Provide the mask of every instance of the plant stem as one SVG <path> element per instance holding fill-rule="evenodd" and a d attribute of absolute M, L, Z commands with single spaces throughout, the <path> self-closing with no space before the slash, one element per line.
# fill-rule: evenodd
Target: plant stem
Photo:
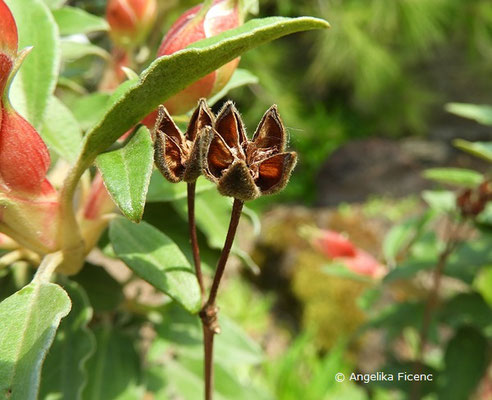
<path fill-rule="evenodd" d="M 232 246 L 238 225 L 240 218 L 244 202 L 238 199 L 234 199 L 233 208 L 232 207 L 231 217 L 227 234 L 226 239 L 220 258 L 218 262 L 217 267 L 212 285 L 207 303 L 209 305 L 214 305 L 216 298 L 220 282 L 222 278 L 225 268 Z"/>
<path fill-rule="evenodd" d="M 423 356 L 428 339 L 428 337 L 432 320 L 432 315 L 438 306 L 439 302 L 439 295 L 443 273 L 449 258 L 459 243 L 459 231 L 462 225 L 458 224 L 454 229 L 450 229 L 450 233 L 444 249 L 440 254 L 433 274 L 433 283 L 425 307 L 420 335 L 419 346 L 417 351 L 415 367 L 415 373 L 420 374 L 423 366 Z M 418 380 L 413 386 L 412 391 L 412 399 L 417 400 L 421 398 L 420 383 Z"/>
<path fill-rule="evenodd" d="M 199 246 L 197 237 L 195 215 L 195 196 L 196 182 L 187 183 L 188 218 L 189 231 L 192 249 L 195 271 L 200 288 L 201 296 L 203 303 L 205 296 L 205 292 L 201 267 L 201 262 L 200 257 Z"/>
<path fill-rule="evenodd" d="M 218 322 L 218 309 L 215 303 L 218 290 L 232 246 L 236 233 L 244 202 L 235 198 L 234 201 L 229 226 L 225 242 L 217 266 L 214 278 L 208 299 L 200 312 L 200 317 L 202 322 L 204 338 L 204 365 L 205 387 L 205 400 L 213 400 L 213 353 L 214 335 L 220 333 L 220 328 Z"/>
<path fill-rule="evenodd" d="M 43 258 L 33 279 L 35 281 L 42 283 L 48 283 L 52 275 L 63 260 L 63 254 L 60 250 L 59 252 L 52 253 L 47 255 Z"/>

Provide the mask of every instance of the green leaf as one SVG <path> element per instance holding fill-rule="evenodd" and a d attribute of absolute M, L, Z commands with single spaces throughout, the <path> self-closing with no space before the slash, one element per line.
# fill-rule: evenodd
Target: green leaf
<path fill-rule="evenodd" d="M 472 142 L 460 139 L 457 139 L 452 142 L 456 147 L 475 156 L 483 159 L 489 162 L 492 162 L 492 142 Z"/>
<path fill-rule="evenodd" d="M 96 31 L 105 31 L 109 29 L 109 26 L 105 19 L 99 17 L 88 13 L 80 8 L 66 6 L 53 12 L 53 15 L 59 27 L 60 33 L 62 35 L 84 34 Z"/>
<path fill-rule="evenodd" d="M 342 263 L 335 262 L 322 267 L 322 271 L 328 275 L 352 280 L 360 282 L 372 282 L 372 279 L 366 276 L 361 275 L 356 273 L 352 271 Z"/>
<path fill-rule="evenodd" d="M 44 2 L 49 8 L 53 10 L 59 8 L 64 5 L 67 1 L 68 0 L 44 0 Z"/>
<path fill-rule="evenodd" d="M 458 330 L 455 335 L 449 342 L 446 350 L 445 359 L 445 369 L 440 373 L 438 400 L 467 400 L 473 392 L 486 370 L 488 361 L 487 359 L 488 347 L 487 339 L 481 333 L 475 329 L 470 327 L 465 327 Z"/>
<path fill-rule="evenodd" d="M 76 160 L 82 139 L 82 132 L 78 123 L 69 108 L 62 103 L 58 98 L 52 96 L 49 101 L 48 106 L 43 121 L 41 132 L 43 139 L 50 149 L 54 150 L 59 156 L 68 161 L 73 162 Z"/>
<path fill-rule="evenodd" d="M 173 183 L 166 180 L 158 170 L 155 170 L 152 174 L 147 195 L 147 202 L 166 202 L 183 199 L 187 197 L 187 182 Z M 214 189 L 217 185 L 203 178 L 196 181 L 196 186 L 195 193 L 198 194 L 204 191 Z"/>
<path fill-rule="evenodd" d="M 478 186 L 484 179 L 483 174 L 475 171 L 466 169 L 458 168 L 431 168 L 433 169 L 428 169 L 423 172 L 424 178 L 436 181 L 441 183 L 459 186 L 459 187 L 463 187 L 472 188 Z"/>
<path fill-rule="evenodd" d="M 488 105 L 480 105 L 461 103 L 450 103 L 445 106 L 447 111 L 456 115 L 466 118 L 472 119 L 482 124 L 487 125 L 492 125 L 492 106 Z"/>
<path fill-rule="evenodd" d="M 143 397 L 139 386 L 140 382 L 140 363 L 139 356 L 134 346 L 137 339 L 119 331 L 112 329 L 109 325 L 95 331 L 97 345 L 95 354 L 89 360 L 87 365 L 88 377 L 88 382 L 83 392 L 83 400 L 107 400 L 111 399 L 132 400 L 139 400 Z"/>
<path fill-rule="evenodd" d="M 235 58 L 248 50 L 267 42 L 292 33 L 305 30 L 324 28 L 329 27 L 328 23 L 320 19 L 307 17 L 295 18 L 273 17 L 269 18 L 252 20 L 238 28 L 227 31 L 221 34 L 195 43 L 188 48 L 169 56 L 160 57 L 142 74 L 140 81 L 132 86 L 121 100 L 110 109 L 102 121 L 87 134 L 81 159 L 85 162 L 79 166 L 79 174 L 91 163 L 100 152 L 105 150 L 119 137 L 167 99 L 182 90 L 195 81 Z"/>
<path fill-rule="evenodd" d="M 198 283 L 190 264 L 179 248 L 165 235 L 147 223 L 135 224 L 119 216 L 111 221 L 109 234 L 115 252 L 136 274 L 159 290 L 167 294 L 186 308 L 190 313 L 198 312 L 201 306 L 200 291 Z"/>
<path fill-rule="evenodd" d="M 112 277 L 103 267 L 85 263 L 85 265 L 77 275 L 71 277 L 71 279 L 78 283 L 85 289 L 91 305 L 96 313 L 99 312 L 103 312 L 114 311 L 124 300 L 122 285 Z"/>
<path fill-rule="evenodd" d="M 229 81 L 224 88 L 206 102 L 211 106 L 213 105 L 222 98 L 227 95 L 228 92 L 236 88 L 246 85 L 253 84 L 257 84 L 259 81 L 258 77 L 253 74 L 249 71 L 244 69 L 237 69 Z"/>
<path fill-rule="evenodd" d="M 475 278 L 473 282 L 474 288 L 478 291 L 488 304 L 491 309 L 492 307 L 492 265 L 487 268 L 483 269 Z"/>
<path fill-rule="evenodd" d="M 7 0 L 7 4 L 15 17 L 19 33 L 19 49 L 29 46 L 33 47 L 32 51 L 28 54 L 14 80 L 11 92 L 11 99 L 17 110 L 23 115 L 38 129 L 41 125 L 50 95 L 53 93 L 57 81 L 60 59 L 60 47 L 57 26 L 49 9 L 42 0 Z"/>
<path fill-rule="evenodd" d="M 61 319 L 70 312 L 70 300 L 66 292 L 59 285 L 34 281 L 0 303 L 0 358 L 0 397 L 12 400 L 36 400 L 43 361 L 52 342 Z"/>
<path fill-rule="evenodd" d="M 478 238 L 471 240 L 470 239 L 459 246 L 451 255 L 447 263 L 444 273 L 449 276 L 459 279 L 470 285 L 479 272 L 481 268 L 492 265 L 491 239 L 490 235 L 485 235 L 485 234 Z"/>
<path fill-rule="evenodd" d="M 135 222 L 139 222 L 142 218 L 148 188 L 153 167 L 153 146 L 149 130 L 142 125 L 123 148 L 102 154 L 96 159 L 97 165 L 102 175 L 106 187 L 109 193 L 119 208 L 126 217 Z"/>
<path fill-rule="evenodd" d="M 456 201 L 456 197 L 454 193 L 450 191 L 435 191 L 427 190 L 422 192 L 422 197 L 432 209 L 439 213 L 452 213 L 457 210 Z"/>
<path fill-rule="evenodd" d="M 476 327 L 482 329 L 492 328 L 492 310 L 488 305 L 480 294 L 473 292 L 468 293 L 460 293 L 449 300 L 440 308 L 440 319 L 454 328 L 467 325 Z"/>
<path fill-rule="evenodd" d="M 92 93 L 84 96 L 79 99 L 70 107 L 74 115 L 83 131 L 86 131 L 95 125 L 103 116 L 111 97 L 112 96 L 106 93 Z"/>
<path fill-rule="evenodd" d="M 90 43 L 86 43 L 76 42 L 68 40 L 62 40 L 61 42 L 62 60 L 65 62 L 72 62 L 83 57 L 90 55 L 94 55 L 102 58 L 107 60 L 110 56 L 108 52 L 102 48 L 98 46 L 94 45 Z"/>
<path fill-rule="evenodd" d="M 203 360 L 203 338 L 201 325 L 198 317 L 190 314 L 175 305 L 171 304 L 163 308 L 163 319 L 157 327 L 157 336 L 149 352 L 150 360 L 159 361 L 163 351 L 172 347 L 177 355 L 192 359 Z M 261 347 L 246 334 L 243 329 L 222 313 L 220 317 L 221 334 L 215 339 L 214 350 L 215 362 L 225 367 L 236 367 L 260 364 L 264 359 Z"/>
<path fill-rule="evenodd" d="M 87 380 L 87 372 L 86 363 L 95 350 L 95 340 L 94 335 L 87 327 L 92 318 L 92 310 L 87 295 L 81 286 L 74 282 L 64 279 L 63 287 L 68 293 L 72 302 L 72 309 L 68 316 L 62 320 L 54 341 L 46 358 L 42 375 L 40 394 L 40 398 L 55 398 L 79 400 Z"/>

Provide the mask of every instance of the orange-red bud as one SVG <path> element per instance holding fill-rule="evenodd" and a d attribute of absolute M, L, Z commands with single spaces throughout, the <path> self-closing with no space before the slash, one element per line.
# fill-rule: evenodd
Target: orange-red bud
<path fill-rule="evenodd" d="M 157 4 L 156 0 L 109 0 L 107 4 L 106 14 L 106 18 L 111 28 L 110 33 L 113 40 L 118 45 L 126 48 L 138 45 L 145 39 L 155 20 L 157 9 Z"/>
<path fill-rule="evenodd" d="M 158 51 L 158 56 L 169 55 L 183 49 L 192 43 L 218 34 L 224 31 L 238 27 L 242 23 L 237 0 L 215 0 L 209 9 L 203 9 L 203 5 L 196 6 L 183 14 L 172 26 L 164 38 Z M 171 115 L 182 114 L 194 108 L 200 98 L 208 98 L 219 92 L 227 83 L 230 79 L 239 62 L 239 57 L 201 79 L 188 87 L 168 100 L 164 104 Z"/>
<path fill-rule="evenodd" d="M 48 149 L 35 129 L 13 109 L 8 100 L 8 83 L 15 72 L 14 65 L 20 61 L 23 55 L 17 54 L 18 40 L 17 28 L 13 16 L 3 0 L 0 0 L 0 203 L 1 207 L 0 218 L 0 230 L 21 244 L 39 252 L 48 252 L 56 249 L 56 234 L 59 217 L 59 205 L 56 192 L 45 176 L 51 162 Z"/>

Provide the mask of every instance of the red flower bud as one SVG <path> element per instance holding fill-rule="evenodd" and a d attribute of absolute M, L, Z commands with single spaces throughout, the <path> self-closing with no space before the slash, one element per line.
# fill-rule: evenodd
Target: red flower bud
<path fill-rule="evenodd" d="M 9 9 L 6 5 L 3 0 L 0 0 L 0 95 L 3 94 L 10 72 L 12 71 L 17 52 L 18 44 L 18 35 L 15 21 Z"/>
<path fill-rule="evenodd" d="M 196 6 L 183 14 L 173 25 L 163 40 L 158 51 L 158 56 L 169 55 L 183 49 L 192 43 L 218 34 L 224 31 L 238 27 L 242 23 L 237 0 L 215 0 L 208 9 L 203 9 L 203 5 Z M 182 114 L 194 108 L 200 98 L 208 98 L 219 92 L 227 83 L 230 79 L 239 62 L 239 57 L 202 78 L 168 100 L 164 104 L 171 115 Z"/>
<path fill-rule="evenodd" d="M 45 177 L 50 164 L 50 157 L 46 146 L 34 128 L 11 107 L 8 98 L 8 83 L 15 72 L 14 65 L 19 64 L 26 52 L 17 55 L 18 38 L 17 29 L 13 16 L 3 0 L 0 0 L 0 203 L 1 207 L 0 218 L 0 230 L 22 245 L 39 252 L 47 252 L 56 249 L 56 235 L 59 213 L 59 207 L 56 191 Z"/>
<path fill-rule="evenodd" d="M 376 260 L 372 255 L 363 250 L 358 248 L 344 236 L 336 231 L 328 230 L 322 230 L 310 227 L 303 227 L 301 231 L 301 235 L 307 238 L 316 249 L 325 255 L 329 259 L 343 263 L 349 270 L 357 274 L 367 276 L 378 279 L 386 274 L 387 268 Z"/>
<path fill-rule="evenodd" d="M 155 20 L 157 12 L 157 4 L 156 0 L 109 0 L 107 4 L 106 14 L 106 18 L 111 28 L 110 33 L 114 42 L 120 46 L 125 47 L 133 47 L 139 44 L 145 39 Z"/>

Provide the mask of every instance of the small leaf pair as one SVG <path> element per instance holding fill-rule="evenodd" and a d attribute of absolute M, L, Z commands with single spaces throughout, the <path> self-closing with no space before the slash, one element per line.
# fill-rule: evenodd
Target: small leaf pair
<path fill-rule="evenodd" d="M 252 140 L 247 138 L 243 122 L 239 113 L 232 102 L 227 102 L 215 119 L 203 98 L 192 116 L 186 134 L 183 135 L 163 106 L 159 107 L 159 114 L 155 128 L 155 163 L 166 179 L 172 182 L 194 182 L 202 172 L 208 179 L 217 184 L 220 193 L 244 201 L 252 200 L 262 195 L 276 193 L 284 188 L 296 163 L 297 157 L 296 152 L 285 152 L 286 142 L 286 132 L 275 105 L 267 111 L 260 122 Z"/>

